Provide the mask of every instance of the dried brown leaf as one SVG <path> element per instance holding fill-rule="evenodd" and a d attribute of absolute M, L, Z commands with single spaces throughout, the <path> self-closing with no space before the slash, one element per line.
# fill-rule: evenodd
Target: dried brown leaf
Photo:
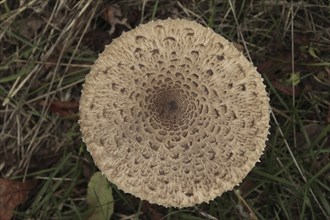
<path fill-rule="evenodd" d="M 157 209 L 157 206 L 146 201 L 143 201 L 142 208 L 143 213 L 147 214 L 151 219 L 159 220 L 164 219 L 164 215 Z"/>
<path fill-rule="evenodd" d="M 119 25 L 117 24 L 123 25 L 130 29 L 132 29 L 131 28 L 127 21 L 127 18 L 122 18 L 122 13 L 120 8 L 116 5 L 109 5 L 104 11 L 101 16 L 103 19 L 111 25 L 111 30 L 110 28 L 109 34 L 115 33 L 116 25 Z"/>
<path fill-rule="evenodd" d="M 273 86 L 277 89 L 283 93 L 287 95 L 293 96 L 293 95 L 297 96 L 301 94 L 302 90 L 298 86 L 292 87 L 293 86 L 288 86 L 276 80 L 273 80 L 272 83 Z"/>
<path fill-rule="evenodd" d="M 4 179 L 0 179 L 0 220 L 7 220 L 11 219 L 13 215 L 13 211 L 17 206 L 25 201 L 28 197 L 29 192 L 34 188 L 35 184 L 35 182 L 31 181 L 27 181 L 23 183 L 22 182 Z"/>
<path fill-rule="evenodd" d="M 50 105 L 49 110 L 54 113 L 64 117 L 73 115 L 74 113 L 78 111 L 79 106 L 79 102 L 75 101 L 53 101 Z M 43 101 L 39 103 L 41 104 L 40 105 L 44 106 L 47 104 Z"/>
<path fill-rule="evenodd" d="M 84 42 L 98 52 L 102 52 L 107 44 L 109 44 L 112 40 L 112 38 L 107 32 L 99 30 L 94 30 L 87 32 L 84 37 Z"/>
<path fill-rule="evenodd" d="M 255 188 L 256 187 L 256 183 L 254 181 L 247 179 L 245 180 L 244 180 L 241 184 L 239 188 L 239 190 L 243 198 L 249 194 L 251 190 Z"/>

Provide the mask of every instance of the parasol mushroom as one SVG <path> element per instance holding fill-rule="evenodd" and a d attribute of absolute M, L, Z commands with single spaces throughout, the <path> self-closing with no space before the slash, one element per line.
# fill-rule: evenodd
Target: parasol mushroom
<path fill-rule="evenodd" d="M 141 25 L 117 38 L 101 53 L 86 78 L 80 102 L 80 123 L 83 139 L 96 164 L 106 177 L 120 189 L 150 202 L 165 206 L 185 207 L 209 201 L 238 185 L 255 165 L 264 151 L 269 125 L 269 101 L 262 78 L 253 65 L 227 40 L 213 31 L 193 21 L 168 19 L 154 21 Z"/>

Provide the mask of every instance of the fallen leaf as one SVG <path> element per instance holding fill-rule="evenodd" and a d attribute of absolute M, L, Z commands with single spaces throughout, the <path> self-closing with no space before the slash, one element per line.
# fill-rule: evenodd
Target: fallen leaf
<path fill-rule="evenodd" d="M 148 203 L 150 202 L 144 201 L 143 201 L 142 205 L 142 209 L 143 213 L 147 214 L 150 218 L 150 219 L 159 220 L 164 219 L 165 216 L 157 209 L 157 205 L 153 204 Z"/>
<path fill-rule="evenodd" d="M 107 32 L 99 30 L 94 30 L 87 32 L 84 36 L 84 42 L 98 52 L 102 52 L 104 49 L 106 44 L 107 46 L 112 40 L 112 38 Z"/>
<path fill-rule="evenodd" d="M 285 83 L 282 83 L 277 80 L 273 80 L 272 83 L 273 86 L 277 89 L 283 93 L 287 95 L 294 96 L 292 95 L 297 96 L 301 94 L 302 90 L 298 87 L 297 86 L 293 87 L 290 84 L 289 86 L 284 84 Z"/>
<path fill-rule="evenodd" d="M 117 24 L 123 25 L 130 29 L 131 29 L 131 26 L 128 24 L 127 19 L 128 18 L 122 18 L 122 13 L 120 8 L 116 5 L 110 5 L 104 10 L 101 16 L 101 17 L 111 25 L 111 30 L 110 28 L 109 34 L 113 34 L 115 32 L 116 26 Z"/>
<path fill-rule="evenodd" d="M 245 180 L 240 184 L 239 189 L 240 192 L 243 198 L 250 194 L 252 190 L 256 187 L 256 183 L 254 181 L 247 179 Z"/>
<path fill-rule="evenodd" d="M 112 189 L 108 181 L 105 176 L 102 175 L 101 172 L 96 172 L 91 178 L 88 184 L 87 196 L 86 200 L 88 204 L 88 209 L 86 213 L 86 218 L 84 219 L 93 220 L 95 219 L 100 220 L 106 220 L 110 219 L 113 213 L 114 209 L 114 202 L 112 194 Z"/>
<path fill-rule="evenodd" d="M 79 102 L 75 101 L 54 101 L 50 103 L 49 110 L 54 113 L 64 117 L 67 116 L 69 116 L 73 114 L 78 111 L 79 106 Z M 47 103 L 44 101 L 43 101 L 39 103 L 41 106 L 45 106 Z"/>
<path fill-rule="evenodd" d="M 29 192 L 34 188 L 35 184 L 33 181 L 27 181 L 23 183 L 18 181 L 4 179 L 0 179 L 0 220 L 8 220 L 12 218 L 14 209 L 20 204 L 24 202 L 28 197 Z"/>

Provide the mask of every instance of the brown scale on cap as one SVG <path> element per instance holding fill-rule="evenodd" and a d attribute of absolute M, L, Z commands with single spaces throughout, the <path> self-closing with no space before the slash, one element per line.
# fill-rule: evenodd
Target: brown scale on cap
<path fill-rule="evenodd" d="M 83 139 L 96 164 L 108 179 L 123 190 L 150 202 L 166 206 L 185 207 L 212 200 L 241 182 L 259 159 L 264 149 L 269 127 L 269 101 L 262 78 L 250 62 L 228 41 L 211 30 L 193 21 L 168 19 L 156 21 L 141 25 L 114 40 L 99 57 L 86 78 L 80 103 L 80 123 Z"/>

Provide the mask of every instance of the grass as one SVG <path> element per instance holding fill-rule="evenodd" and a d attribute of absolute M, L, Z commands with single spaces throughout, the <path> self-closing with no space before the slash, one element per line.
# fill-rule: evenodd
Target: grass
<path fill-rule="evenodd" d="M 50 104 L 54 101 L 77 103 L 85 76 L 104 45 L 128 29 L 124 22 L 133 28 L 141 22 L 145 23 L 155 18 L 179 17 L 194 20 L 208 26 L 235 43 L 255 65 L 264 78 L 270 98 L 272 110 L 271 128 L 266 150 L 260 162 L 234 191 L 225 193 L 208 204 L 202 204 L 188 209 L 168 209 L 144 203 L 130 195 L 125 194 L 114 186 L 115 208 L 114 218 L 155 219 L 157 215 L 165 219 L 329 219 L 330 213 L 330 86 L 330 3 L 320 0 L 290 1 L 268 0 L 253 1 L 249 0 L 238 1 L 232 0 L 170 1 L 160 0 L 154 1 L 134 0 L 112 1 L 89 0 L 77 1 L 11 1 L 1 0 L 0 5 L 0 99 L 0 171 L 2 177 L 18 180 L 33 180 L 38 183 L 26 202 L 15 210 L 15 219 L 82 219 L 86 203 L 86 191 L 89 178 L 97 170 L 82 141 L 77 122 L 78 117 L 76 109 L 64 108 L 65 115 L 58 115 L 58 110 Z M 114 3 L 121 14 L 112 34 L 107 34 L 111 27 L 103 16 L 104 8 Z M 298 82 L 293 80 L 292 76 L 298 77 Z"/>

